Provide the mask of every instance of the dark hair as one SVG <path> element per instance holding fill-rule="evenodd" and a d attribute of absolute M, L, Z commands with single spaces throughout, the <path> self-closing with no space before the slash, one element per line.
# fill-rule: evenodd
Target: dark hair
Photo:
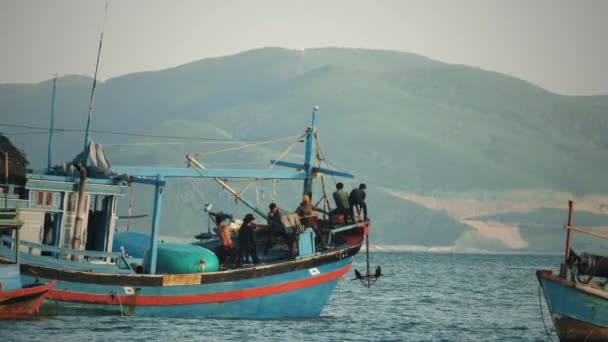
<path fill-rule="evenodd" d="M 359 185 L 360 190 L 361 189 L 366 189 L 366 184 L 362 183 Z"/>
<path fill-rule="evenodd" d="M 250 213 L 248 214 L 244 217 L 243 221 L 246 223 L 253 221 L 255 219 L 253 215 L 253 214 Z"/>
<path fill-rule="evenodd" d="M 269 209 L 272 210 L 276 208 L 277 207 L 275 203 L 271 203 L 269 206 Z"/>
<path fill-rule="evenodd" d="M 344 187 L 343 183 L 340 182 L 336 184 L 336 188 L 338 189 L 342 189 Z"/>

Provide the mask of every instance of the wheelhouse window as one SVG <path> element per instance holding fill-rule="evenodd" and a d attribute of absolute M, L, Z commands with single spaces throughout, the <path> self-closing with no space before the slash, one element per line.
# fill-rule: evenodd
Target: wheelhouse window
<path fill-rule="evenodd" d="M 51 207 L 56 205 L 56 194 L 52 192 L 42 191 L 37 191 L 36 194 L 35 201 L 35 205 L 40 206 L 46 206 Z"/>

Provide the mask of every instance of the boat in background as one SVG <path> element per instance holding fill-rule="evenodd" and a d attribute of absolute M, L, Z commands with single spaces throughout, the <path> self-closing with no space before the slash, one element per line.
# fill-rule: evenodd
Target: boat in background
<path fill-rule="evenodd" d="M 286 230 L 298 239 L 297 256 L 289 255 L 286 248 L 277 248 L 264 263 L 239 267 L 219 268 L 215 251 L 219 240 L 216 235 L 197 246 L 186 244 L 166 244 L 159 242 L 160 217 L 165 181 L 169 178 L 211 178 L 228 186 L 224 181 L 232 179 L 274 180 L 278 179 L 303 181 L 302 194 L 312 195 L 314 178 L 325 176 L 353 178 L 350 174 L 324 168 L 314 161 L 319 154 L 316 123 L 317 107 L 312 112 L 312 124 L 303 134 L 293 137 L 293 147 L 305 138 L 304 163 L 272 161 L 272 165 L 288 167 L 294 170 L 259 169 L 205 169 L 192 154 L 188 159 L 188 166 L 194 164 L 199 167 L 172 168 L 111 167 L 100 145 L 92 141 L 87 144 L 87 149 L 71 163 L 43 174 L 27 174 L 24 195 L 13 202 L 19 204 L 18 215 L 24 222 L 22 249 L 18 248 L 12 236 L 0 236 L 0 263 L 11 262 L 16 250 L 20 250 L 22 277 L 24 282 L 39 278 L 42 282 L 57 280 L 57 287 L 51 291 L 51 299 L 42 306 L 41 312 L 82 315 L 88 312 L 124 315 L 182 317 L 258 318 L 315 317 L 321 313 L 337 283 L 350 269 L 353 257 L 358 253 L 368 234 L 369 221 L 344 222 L 325 216 L 311 218 L 317 223 L 320 243 L 315 243 L 315 232 L 302 225 L 297 215 L 285 215 Z M 141 259 L 128 257 L 124 252 L 113 252 L 117 201 L 132 182 L 154 186 L 154 209 L 147 249 Z M 231 190 L 234 196 L 264 220 L 265 213 Z M 174 266 L 188 259 L 189 265 Z M 259 241 L 258 250 L 263 250 L 264 241 Z M 260 224 L 262 234 L 265 225 Z M 324 193 L 326 203 L 330 202 Z"/>
<path fill-rule="evenodd" d="M 608 235 L 577 227 L 572 225 L 573 211 L 573 202 L 569 200 L 569 212 L 568 217 L 565 255 L 558 276 L 547 270 L 538 270 L 536 274 L 544 293 L 546 302 L 560 341 L 608 341 L 608 258 L 601 256 L 584 253 L 578 255 L 571 249 L 572 233 L 575 232 L 601 238 L 608 238 Z"/>
<path fill-rule="evenodd" d="M 18 253 L 14 264 L 0 264 L 0 319 L 28 319 L 38 312 L 41 305 L 45 299 L 50 294 L 50 290 L 55 286 L 56 280 L 46 284 L 42 284 L 38 282 L 24 286 L 22 286 Z M 0 213 L 0 233 L 11 230 L 16 230 L 16 244 L 19 245 L 19 229 L 22 223 L 16 217 L 16 210 L 2 210 Z"/>

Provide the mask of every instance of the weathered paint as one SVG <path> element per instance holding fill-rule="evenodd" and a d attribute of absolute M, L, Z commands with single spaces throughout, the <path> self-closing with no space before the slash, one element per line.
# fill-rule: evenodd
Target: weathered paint
<path fill-rule="evenodd" d="M 0 290 L 0 319 L 25 319 L 30 318 L 32 314 L 37 313 L 42 303 L 49 295 L 52 288 L 56 285 L 56 281 L 53 281 L 48 284 L 10 291 L 4 291 Z"/>
<path fill-rule="evenodd" d="M 130 314 L 187 317 L 313 317 L 319 314 L 329 297 L 336 283 L 350 268 L 352 257 L 361 249 L 359 244 L 303 259 L 232 270 L 179 276 L 173 275 L 98 273 L 85 270 L 65 270 L 66 267 L 84 266 L 85 264 L 55 259 L 57 264 L 51 268 L 47 262 L 53 258 L 26 254 L 26 263 L 20 266 L 24 281 L 31 281 L 36 276 L 42 280 L 57 279 L 58 284 L 51 296 L 53 300 L 52 310 L 64 314 L 77 306 L 87 309 L 99 309 L 118 314 L 123 310 Z M 256 310 L 238 310 L 255 302 Z M 91 263 L 90 267 L 100 267 Z M 9 261 L 0 257 L 0 261 Z M 30 263 L 38 263 L 44 265 L 34 265 Z M 284 303 L 290 303 L 286 309 Z"/>
<path fill-rule="evenodd" d="M 608 302 L 605 295 L 597 294 L 598 288 L 593 291 L 589 291 L 590 286 L 581 286 L 562 278 L 555 276 L 549 271 L 537 271 L 537 276 L 544 291 L 546 301 L 554 323 L 561 341 L 608 341 Z"/>
<path fill-rule="evenodd" d="M 74 307 L 81 306 L 88 309 L 97 308 L 119 314 L 129 308 L 128 313 L 139 315 L 190 317 L 238 317 L 247 318 L 314 317 L 319 315 L 338 281 L 350 268 L 352 257 L 310 269 L 305 269 L 269 276 L 217 283 L 205 283 L 206 274 L 202 276 L 202 284 L 191 285 L 155 286 L 141 286 L 137 287 L 78 283 L 59 280 L 56 290 L 51 293 L 50 299 L 54 310 L 65 312 Z"/>

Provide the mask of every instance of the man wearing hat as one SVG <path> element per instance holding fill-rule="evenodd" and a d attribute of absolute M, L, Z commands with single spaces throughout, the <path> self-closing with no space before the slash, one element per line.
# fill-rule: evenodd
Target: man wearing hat
<path fill-rule="evenodd" d="M 244 255 L 247 259 L 250 254 L 254 264 L 258 264 L 260 261 L 257 256 L 255 238 L 255 232 L 256 226 L 253 222 L 255 218 L 252 214 L 248 213 L 245 217 L 241 226 L 238 233 L 239 242 L 238 265 L 239 267 L 243 265 L 243 257 Z"/>
<path fill-rule="evenodd" d="M 365 191 L 366 187 L 365 183 L 361 183 L 358 188 L 352 190 L 349 196 L 349 203 L 351 208 L 352 216 L 354 218 L 354 209 L 356 205 L 358 207 L 357 214 L 360 215 L 360 211 L 363 210 L 364 216 L 364 220 L 368 220 L 366 203 L 365 201 L 366 195 Z"/>

